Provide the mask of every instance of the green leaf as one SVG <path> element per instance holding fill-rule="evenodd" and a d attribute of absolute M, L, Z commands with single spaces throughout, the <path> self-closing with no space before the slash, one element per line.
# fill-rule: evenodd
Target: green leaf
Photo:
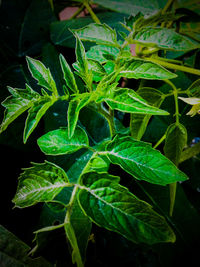
<path fill-rule="evenodd" d="M 187 90 L 189 94 L 193 97 L 195 97 L 199 98 L 200 96 L 200 79 L 197 79 L 196 81 L 192 83 L 192 84 Z"/>
<path fill-rule="evenodd" d="M 72 248 L 72 261 L 74 264 L 76 263 L 78 267 L 83 267 L 84 265 L 87 246 L 92 224 L 88 217 L 83 212 L 78 202 L 77 197 L 77 192 L 75 197 L 74 197 L 72 205 L 70 209 L 68 209 L 65 220 L 65 226 L 64 226 L 67 238 Z"/>
<path fill-rule="evenodd" d="M 165 28 L 145 28 L 141 30 L 135 35 L 134 40 L 138 42 L 139 43 L 147 45 L 152 47 L 158 47 L 162 49 L 178 51 L 187 51 L 199 48 L 199 44 L 195 41 L 185 36 L 175 32 L 174 30 Z"/>
<path fill-rule="evenodd" d="M 119 88 L 119 89 L 108 92 L 108 93 L 104 100 L 112 109 L 116 109 L 122 111 L 122 112 L 135 113 L 142 114 L 161 115 L 168 115 L 169 113 L 165 111 L 149 105 L 144 99 L 137 94 L 134 90 L 126 88 Z"/>
<path fill-rule="evenodd" d="M 0 258 L 1 266 L 9 267 L 13 267 L 13 266 L 17 267 L 21 267 L 25 266 L 29 267 L 52 267 L 52 265 L 43 258 L 41 257 L 33 258 L 28 255 L 29 252 L 31 248 L 17 237 L 2 226 L 0 224 L 0 237 L 1 235 L 0 242 Z"/>
<path fill-rule="evenodd" d="M 57 91 L 56 84 L 53 78 L 49 69 L 45 67 L 43 63 L 41 61 L 28 57 L 26 57 L 29 69 L 34 79 L 35 78 L 37 80 L 39 85 L 43 87 L 44 87 L 50 91 L 52 91 L 54 95 L 57 95 Z"/>
<path fill-rule="evenodd" d="M 182 151 L 183 151 L 183 149 L 187 143 L 187 131 L 185 127 L 181 124 L 174 123 L 170 125 L 167 130 L 166 135 L 164 150 L 165 156 L 171 160 L 177 167 L 178 165 Z"/>
<path fill-rule="evenodd" d="M 75 130 L 79 115 L 80 110 L 89 103 L 90 99 L 90 95 L 89 93 L 85 93 L 77 96 L 73 98 L 74 99 L 70 101 L 68 109 L 68 116 L 67 114 L 68 122 L 68 131 L 69 137 L 70 139 L 73 135 Z"/>
<path fill-rule="evenodd" d="M 133 114 L 131 119 L 132 121 L 131 123 L 133 127 L 131 129 L 131 133 L 132 137 L 138 140 L 140 140 L 142 137 L 145 131 L 149 121 L 151 117 L 151 115 Z M 160 91 L 153 88 L 147 87 L 143 87 L 136 92 L 151 105 L 158 108 L 160 107 L 164 99 L 164 94 Z"/>
<path fill-rule="evenodd" d="M 125 59 L 121 60 L 120 64 L 122 68 L 120 72 L 120 76 L 128 78 L 141 79 L 139 78 L 145 79 L 156 80 L 160 80 L 171 79 L 177 77 L 177 75 L 167 70 L 161 66 L 157 64 L 144 60 L 137 58 L 138 59 L 135 58 L 131 59 Z"/>
<path fill-rule="evenodd" d="M 34 91 L 27 85 L 26 84 L 26 89 L 16 89 L 9 87 L 8 88 L 8 89 L 11 94 L 12 95 L 7 98 L 2 102 L 2 106 L 6 108 L 3 121 L 1 125 L 0 132 L 3 132 L 8 126 L 11 123 L 19 116 L 33 105 L 34 101 L 37 101 L 40 97 L 40 95 Z"/>
<path fill-rule="evenodd" d="M 85 49 L 80 39 L 77 34 L 75 34 L 76 40 L 76 47 L 75 51 L 76 55 L 76 63 L 78 67 L 78 74 L 83 80 L 88 87 L 90 89 L 91 89 L 92 79 L 92 73 L 93 72 L 89 71 L 88 62 L 85 51 Z"/>
<path fill-rule="evenodd" d="M 65 154 L 72 153 L 80 149 L 89 145 L 89 141 L 87 135 L 83 129 L 79 127 L 78 126 L 75 130 L 73 135 L 71 139 L 69 139 L 68 134 L 68 129 L 66 128 L 61 128 L 47 133 L 38 139 L 38 144 L 43 153 L 47 155 L 61 155 Z"/>
<path fill-rule="evenodd" d="M 157 150 L 153 149 L 148 143 L 137 141 L 130 137 L 117 137 L 107 145 L 106 150 L 108 151 L 102 153 L 107 155 L 110 161 L 114 164 L 120 165 L 124 170 L 130 174 L 135 178 L 139 180 L 144 180 L 151 183 L 155 184 L 164 185 L 179 181 L 184 181 L 188 179 L 186 175 L 176 168 L 174 164 L 164 156 Z"/>
<path fill-rule="evenodd" d="M 20 175 L 18 189 L 13 201 L 16 207 L 24 208 L 25 207 L 31 206 L 39 202 L 47 202 L 53 200 L 55 196 L 59 194 L 64 187 L 69 186 L 68 178 L 64 170 L 52 163 L 45 161 L 47 162 L 39 164 L 37 163 L 32 163 L 33 166 L 24 170 L 24 172 Z"/>
<path fill-rule="evenodd" d="M 80 204 L 85 213 L 90 217 L 90 219 L 98 225 L 107 229 L 118 233 L 122 235 L 126 238 L 136 243 L 143 243 L 152 244 L 160 242 L 175 242 L 175 236 L 173 232 L 166 222 L 164 218 L 153 211 L 151 206 L 147 203 L 138 199 L 138 198 L 128 191 L 128 189 L 118 184 L 120 178 L 104 173 L 99 174 L 94 172 L 83 174 L 81 182 L 82 187 L 78 196 Z"/>
<path fill-rule="evenodd" d="M 117 38 L 116 31 L 109 27 L 108 25 L 104 24 L 103 24 L 92 23 L 80 29 L 76 30 L 74 30 L 81 40 L 86 41 L 94 42 L 98 44 L 108 45 L 112 46 L 119 47 L 119 45 L 117 42 Z"/>
<path fill-rule="evenodd" d="M 137 15 L 138 12 L 142 12 L 143 14 L 147 14 L 151 13 L 156 12 L 159 8 L 158 2 L 155 0 L 146 1 L 144 0 L 137 0 L 133 2 L 132 0 L 118 0 L 112 1 L 114 0 L 95 0 L 93 2 L 102 6 L 106 8 L 108 8 L 115 11 L 130 15 Z"/>
<path fill-rule="evenodd" d="M 60 54 L 60 62 L 64 77 L 64 79 L 67 85 L 71 90 L 72 92 L 77 93 L 78 91 L 78 90 L 75 78 L 72 71 L 71 70 L 71 69 L 67 62 L 63 56 L 63 55 Z"/>
<path fill-rule="evenodd" d="M 108 61 L 108 57 L 112 57 L 113 59 L 117 59 L 116 58 L 120 51 L 118 48 L 104 45 L 94 45 L 96 46 L 92 46 L 86 53 L 87 58 L 90 59 L 94 59 L 100 62 L 100 63 L 104 63 Z"/>
<path fill-rule="evenodd" d="M 33 103 L 33 105 L 30 110 L 29 108 L 28 116 L 26 120 L 24 131 L 24 142 L 25 144 L 28 138 L 37 126 L 42 117 L 50 107 L 51 106 L 55 103 L 55 99 L 53 99 L 49 97 L 44 97 Z"/>

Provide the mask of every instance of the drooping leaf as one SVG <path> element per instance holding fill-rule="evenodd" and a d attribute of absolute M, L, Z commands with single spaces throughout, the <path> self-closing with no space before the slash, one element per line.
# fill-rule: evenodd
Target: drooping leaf
<path fill-rule="evenodd" d="M 173 232 L 166 222 L 164 218 L 153 211 L 151 206 L 138 198 L 128 191 L 128 189 L 118 184 L 120 178 L 104 173 L 99 174 L 94 172 L 83 174 L 81 182 L 82 187 L 78 196 L 80 205 L 84 211 L 96 224 L 109 230 L 114 231 L 122 235 L 126 238 L 137 243 L 143 242 L 141 243 L 153 244 L 159 242 L 175 242 L 175 236 Z"/>
<path fill-rule="evenodd" d="M 33 166 L 24 170 L 24 172 L 20 175 L 19 179 L 19 183 L 17 191 L 13 201 L 16 207 L 24 208 L 25 207 L 31 206 L 39 202 L 47 202 L 53 200 L 58 193 L 65 187 L 69 185 L 67 176 L 64 170 L 52 163 L 45 161 L 47 162 L 39 164 L 37 163 L 33 163 Z"/>
<path fill-rule="evenodd" d="M 75 79 L 75 78 L 72 71 L 71 71 L 70 67 L 67 62 L 63 56 L 63 55 L 60 54 L 60 62 L 62 69 L 64 77 L 64 79 L 67 85 L 71 90 L 72 92 L 77 93 L 78 91 L 77 85 Z"/>
<path fill-rule="evenodd" d="M 82 209 L 81 209 L 77 199 L 77 192 L 76 195 L 73 201 L 72 205 L 70 209 L 68 209 L 65 220 L 65 226 L 64 226 L 67 238 L 72 248 L 72 261 L 74 264 L 76 263 L 78 267 L 83 267 L 84 265 L 87 246 L 92 224 L 88 217 L 83 213 Z"/>
<path fill-rule="evenodd" d="M 11 123 L 19 116 L 33 105 L 34 101 L 37 101 L 40 97 L 40 95 L 36 92 L 31 89 L 28 85 L 26 85 L 26 89 L 21 90 L 8 87 L 8 89 L 11 94 L 12 95 L 7 98 L 2 102 L 2 106 L 6 108 L 3 123 L 2 121 L 0 132 L 3 132 L 8 126 Z"/>
<path fill-rule="evenodd" d="M 69 137 L 70 139 L 73 135 L 75 130 L 79 115 L 80 110 L 89 103 L 90 99 L 90 94 L 88 93 L 84 93 L 86 94 L 82 94 L 75 97 L 70 101 L 68 109 L 68 116 L 67 114 L 68 122 L 68 131 Z"/>
<path fill-rule="evenodd" d="M 49 69 L 45 67 L 43 63 L 40 61 L 26 56 L 29 69 L 34 79 L 35 78 L 37 80 L 39 85 L 46 88 L 47 89 L 52 92 L 53 92 L 53 94 L 57 95 L 57 91 L 56 84 L 53 78 Z"/>
<path fill-rule="evenodd" d="M 200 98 L 200 79 L 197 79 L 196 81 L 191 84 L 187 90 L 189 94 L 193 97 L 195 97 Z"/>
<path fill-rule="evenodd" d="M 142 137 L 145 131 L 149 121 L 151 117 L 151 115 L 133 114 L 132 113 L 131 121 L 132 119 L 131 125 L 133 126 L 131 129 L 131 131 L 132 137 L 138 140 L 140 140 Z M 158 108 L 160 107 L 164 99 L 164 94 L 160 91 L 156 89 L 148 87 L 143 87 L 136 92 L 151 105 Z"/>
<path fill-rule="evenodd" d="M 80 149 L 89 145 L 89 143 L 87 135 L 83 129 L 79 127 L 78 126 L 75 130 L 73 135 L 71 139 L 69 139 L 68 134 L 68 129 L 66 128 L 61 128 L 47 133 L 38 139 L 38 144 L 43 153 L 47 155 L 61 155 L 65 154 L 72 153 Z"/>
<path fill-rule="evenodd" d="M 133 39 L 139 43 L 144 44 L 149 46 L 158 47 L 162 49 L 178 51 L 187 51 L 199 48 L 199 44 L 195 41 L 185 36 L 175 32 L 174 30 L 165 28 L 154 28 L 150 27 L 152 28 L 145 28 L 139 31 Z"/>
<path fill-rule="evenodd" d="M 111 28 L 107 25 L 106 24 L 102 24 L 92 23 L 80 29 L 76 30 L 75 31 L 81 40 L 86 41 L 94 42 L 98 44 L 108 45 L 112 46 L 119 47 L 119 45 L 117 42 L 117 38 L 116 31 Z"/>
<path fill-rule="evenodd" d="M 44 97 L 38 100 L 39 101 L 34 102 L 33 106 L 29 109 L 28 116 L 26 120 L 24 131 L 24 143 L 26 143 L 27 139 L 37 126 L 39 122 L 48 109 L 54 104 L 55 101 L 56 100 L 49 97 Z"/>
<path fill-rule="evenodd" d="M 169 126 L 167 130 L 166 135 L 164 150 L 165 156 L 171 160 L 177 167 L 180 159 L 181 155 L 181 154 L 184 148 L 187 143 L 187 131 L 185 127 L 182 124 L 178 123 L 179 124 L 175 123 Z"/>
<path fill-rule="evenodd" d="M 141 114 L 162 115 L 168 115 L 169 113 L 165 111 L 149 105 L 146 101 L 133 90 L 126 88 L 119 88 L 119 89 L 108 92 L 104 100 L 112 109 L 116 109 L 121 111 L 123 112 L 136 113 Z"/>
<path fill-rule="evenodd" d="M 167 70 L 161 66 L 157 64 L 144 60 L 137 58 L 138 59 L 135 58 L 131 59 L 122 59 L 120 63 L 122 68 L 120 72 L 120 74 L 122 77 L 138 79 L 142 78 L 143 79 L 163 80 L 167 79 L 171 79 L 177 77 L 177 75 Z"/>
<path fill-rule="evenodd" d="M 107 145 L 105 153 L 113 164 L 119 165 L 127 172 L 131 174 L 134 178 L 156 184 L 164 185 L 179 181 L 184 181 L 188 179 L 186 175 L 176 168 L 176 167 L 172 162 L 162 155 L 159 151 L 152 148 L 150 144 L 144 142 L 138 141 L 130 137 L 121 137 L 117 137 Z"/>

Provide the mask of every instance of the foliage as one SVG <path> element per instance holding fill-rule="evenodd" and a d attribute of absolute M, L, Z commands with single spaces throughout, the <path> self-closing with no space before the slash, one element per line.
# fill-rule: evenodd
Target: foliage
<path fill-rule="evenodd" d="M 12 0 L 10 6 L 19 8 L 15 18 L 21 22 L 21 28 L 16 27 L 16 35 L 11 36 L 13 28 L 8 32 L 2 31 L 4 39 L 0 47 L 4 52 L 1 68 L 14 57 L 18 63 L 3 71 L 3 93 L 9 76 L 16 67 L 20 75 L 7 86 L 10 96 L 5 93 L 1 96 L 4 113 L 0 130 L 2 143 L 13 145 L 9 140 L 11 131 L 28 110 L 24 128 L 23 141 L 29 147 L 31 142 L 36 145 L 34 131 L 38 129 L 37 145 L 46 158 L 43 162 L 32 163 L 31 167 L 25 168 L 19 176 L 17 191 L 13 199 L 14 207 L 21 208 L 29 207 L 36 204 L 43 205 L 41 216 L 46 217 L 46 221 L 35 233 L 35 240 L 37 244 L 32 253 L 39 251 L 46 236 L 61 229 L 65 234 L 70 250 L 73 263 L 80 267 L 89 264 L 86 255 L 88 243 L 92 238 L 94 225 L 119 234 L 129 249 L 144 244 L 152 248 L 165 260 L 174 246 L 178 249 L 182 244 L 182 239 L 189 240 L 184 226 L 179 223 L 185 215 L 178 208 L 185 205 L 189 216 L 200 222 L 199 212 L 192 207 L 183 190 L 185 186 L 191 186 L 190 169 L 186 171 L 184 163 L 193 160 L 200 152 L 198 143 L 191 147 L 191 140 L 199 136 L 199 129 L 197 125 L 200 102 L 200 83 L 198 77 L 200 73 L 198 62 L 200 43 L 197 35 L 183 31 L 184 27 L 199 27 L 199 13 L 193 5 L 182 8 L 183 1 L 169 1 L 164 4 L 157 0 L 145 1 L 93 1 L 97 4 L 94 8 L 89 0 L 71 1 L 65 4 L 78 6 L 78 11 L 65 23 L 56 19 L 62 5 L 61 1 L 27 1 L 23 6 L 17 7 L 17 0 Z M 161 244 L 164 251 L 166 243 L 175 243 L 164 256 L 156 244 Z M 33 19 L 38 9 L 43 9 L 45 16 Z M 77 18 L 84 8 L 90 14 L 84 18 Z M 14 264 L 8 260 L 10 256 L 1 252 L 7 265 Z M 9 5 L 3 0 L 1 8 L 2 14 Z M 2 235 L 9 239 L 11 234 L 2 228 Z M 30 259 L 25 257 L 21 262 L 31 266 Z M 44 260 L 43 267 L 51 264 Z M 190 229 L 190 224 L 186 222 L 185 227 Z M 190 112 L 186 104 L 192 105 Z M 68 56 L 73 49 L 74 56 Z M 29 30 L 34 28 L 31 37 Z M 41 130 L 38 125 L 46 126 Z M 3 134 L 6 129 L 8 137 Z M 194 20 L 190 21 L 193 13 Z M 199 229 L 195 234 L 200 235 Z M 44 33 L 39 34 L 38 29 Z M 195 206 L 194 200 L 190 201 Z"/>

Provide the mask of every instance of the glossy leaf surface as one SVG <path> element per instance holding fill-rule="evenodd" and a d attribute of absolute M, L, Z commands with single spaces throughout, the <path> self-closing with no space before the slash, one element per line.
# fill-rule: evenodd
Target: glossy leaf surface
<path fill-rule="evenodd" d="M 79 127 L 78 126 L 75 130 L 73 135 L 71 139 L 69 139 L 68 134 L 68 129 L 66 128 L 61 128 L 47 133 L 38 139 L 38 144 L 43 153 L 47 155 L 60 155 L 65 154 L 72 153 L 84 147 L 87 147 L 89 144 L 88 138 L 84 130 Z"/>
<path fill-rule="evenodd" d="M 138 79 L 143 78 L 141 79 L 160 80 L 171 79 L 176 77 L 177 75 L 167 70 L 161 66 L 160 65 L 137 58 L 138 59 L 132 58 L 134 59 L 125 59 L 121 61 L 121 64 L 122 68 L 120 74 L 122 77 Z"/>
<path fill-rule="evenodd" d="M 126 88 L 122 88 L 112 91 L 113 92 L 107 94 L 105 98 L 106 103 L 113 109 L 115 109 L 119 110 L 123 112 L 136 113 L 141 114 L 162 115 L 168 115 L 169 113 L 165 111 L 149 105 L 146 101 L 133 90 Z"/>
<path fill-rule="evenodd" d="M 146 45 L 159 47 L 159 48 L 168 50 L 183 51 L 187 51 L 198 48 L 199 44 L 195 41 L 183 35 L 176 33 L 174 30 L 165 28 L 144 28 L 138 32 L 134 38 L 134 40 Z"/>
<path fill-rule="evenodd" d="M 117 42 L 117 36 L 115 30 L 114 30 L 107 25 L 106 24 L 102 24 L 92 23 L 78 30 L 75 30 L 76 34 L 78 35 L 81 40 L 86 41 L 94 42 L 98 44 L 108 45 L 115 46 L 119 46 Z"/>
<path fill-rule="evenodd" d="M 57 90 L 55 82 L 53 78 L 49 69 L 45 67 L 43 63 L 41 61 L 28 57 L 27 56 L 27 61 L 29 69 L 34 79 L 35 78 L 37 80 L 39 85 L 46 88 L 47 89 L 55 94 L 57 93 Z"/>
<path fill-rule="evenodd" d="M 113 164 L 117 164 L 121 166 L 125 171 L 131 174 L 134 178 L 156 184 L 164 185 L 179 181 L 183 181 L 187 180 L 187 176 L 179 170 L 178 170 L 174 164 L 165 157 L 157 150 L 153 149 L 150 144 L 144 142 L 138 141 L 130 137 L 121 137 L 121 138 L 117 136 L 112 142 L 108 144 L 106 148 L 107 150 L 105 153 Z"/>
<path fill-rule="evenodd" d="M 159 242 L 175 242 L 175 237 L 173 232 L 167 224 L 165 219 L 152 210 L 151 206 L 145 202 L 138 199 L 138 198 L 128 191 L 128 189 L 118 184 L 119 180 L 118 177 L 112 176 L 105 173 L 98 174 L 94 172 L 83 174 L 81 182 L 83 186 L 78 196 L 80 204 L 84 211 L 91 219 L 94 222 L 98 225 L 107 229 L 118 233 L 130 240 L 137 243 L 139 242 L 151 244 Z"/>

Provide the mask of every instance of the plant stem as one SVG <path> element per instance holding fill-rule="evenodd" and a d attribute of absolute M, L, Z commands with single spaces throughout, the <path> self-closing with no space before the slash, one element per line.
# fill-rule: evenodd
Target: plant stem
<path fill-rule="evenodd" d="M 153 147 L 155 149 L 165 140 L 166 136 L 166 134 L 164 134 Z"/>
<path fill-rule="evenodd" d="M 88 1 L 84 1 L 84 5 L 90 14 L 92 18 L 94 21 L 95 22 L 99 24 L 101 24 L 100 20 L 99 19 L 93 11 L 89 4 L 88 5 Z"/>
<path fill-rule="evenodd" d="M 112 137 L 114 136 L 116 132 L 114 120 L 114 111 L 110 109 L 109 108 L 109 112 L 104 109 L 101 105 L 102 104 L 98 105 L 98 110 L 101 115 L 103 115 L 108 122 L 110 131 L 111 138 Z"/>
<path fill-rule="evenodd" d="M 175 203 L 176 193 L 177 183 L 176 182 L 169 185 L 170 197 L 170 205 L 169 216 L 172 217 Z"/>
<path fill-rule="evenodd" d="M 161 58 L 157 59 L 149 57 L 144 59 L 147 59 L 152 62 L 155 63 L 159 64 L 167 68 L 171 69 L 178 70 L 200 76 L 200 70 L 188 67 L 178 65 L 170 63 L 167 62 L 162 60 Z"/>
<path fill-rule="evenodd" d="M 70 19 L 74 19 L 75 18 L 82 12 L 85 7 L 84 5 L 81 5 L 77 11 L 70 17 Z"/>
<path fill-rule="evenodd" d="M 162 15 L 167 11 L 173 2 L 175 0 L 168 0 L 168 1 L 163 9 L 161 13 L 162 13 Z"/>

